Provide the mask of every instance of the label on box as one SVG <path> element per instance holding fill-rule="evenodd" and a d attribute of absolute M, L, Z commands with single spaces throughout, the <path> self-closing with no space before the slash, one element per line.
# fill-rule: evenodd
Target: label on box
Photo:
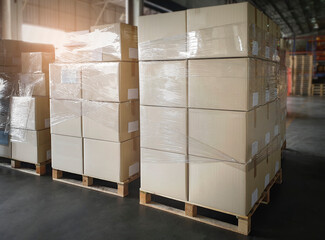
<path fill-rule="evenodd" d="M 254 55 L 258 55 L 258 42 L 257 41 L 253 41 L 252 44 L 252 54 Z"/>
<path fill-rule="evenodd" d="M 269 184 L 270 178 L 270 174 L 268 174 L 265 176 L 265 180 L 264 187 L 267 187 Z"/>
<path fill-rule="evenodd" d="M 92 51 L 91 55 L 92 61 L 103 61 L 103 50 L 102 48 L 98 48 L 93 50 Z"/>
<path fill-rule="evenodd" d="M 265 139 L 265 145 L 269 144 L 270 140 L 270 132 L 268 132 L 267 134 L 266 132 Z"/>
<path fill-rule="evenodd" d="M 133 132 L 138 131 L 139 125 L 138 120 L 131 122 L 128 123 L 128 133 L 129 133 Z"/>
<path fill-rule="evenodd" d="M 265 101 L 266 103 L 270 101 L 270 94 L 269 90 L 266 90 L 265 95 Z"/>
<path fill-rule="evenodd" d="M 139 94 L 138 93 L 138 88 L 133 88 L 135 89 L 128 89 L 128 99 L 138 99 Z"/>
<path fill-rule="evenodd" d="M 276 161 L 275 168 L 275 175 L 279 170 L 279 161 Z"/>
<path fill-rule="evenodd" d="M 252 157 L 256 155 L 258 152 L 258 141 L 256 141 L 252 143 Z"/>
<path fill-rule="evenodd" d="M 45 119 L 45 128 L 49 128 L 50 126 L 50 118 L 46 118 L 48 119 Z"/>
<path fill-rule="evenodd" d="M 253 207 L 257 201 L 258 199 L 258 189 L 256 188 L 252 194 L 251 197 L 251 207 Z"/>
<path fill-rule="evenodd" d="M 270 49 L 267 45 L 265 48 L 265 56 L 268 60 L 270 57 Z"/>
<path fill-rule="evenodd" d="M 47 150 L 46 155 L 46 159 L 49 160 L 51 159 L 51 150 Z"/>
<path fill-rule="evenodd" d="M 279 132 L 279 127 L 280 126 L 276 125 L 274 127 L 274 136 L 277 136 Z"/>
<path fill-rule="evenodd" d="M 129 58 L 132 59 L 138 59 L 138 49 L 136 48 L 129 48 Z"/>
<path fill-rule="evenodd" d="M 252 105 L 253 107 L 258 105 L 258 101 L 259 95 L 258 97 L 258 92 L 254 92 L 253 95 L 253 101 Z"/>
<path fill-rule="evenodd" d="M 76 70 L 72 69 L 62 69 L 61 74 L 61 83 L 68 84 L 75 84 L 80 83 L 80 72 Z"/>
<path fill-rule="evenodd" d="M 129 177 L 134 175 L 139 172 L 139 162 L 135 163 L 130 166 L 129 167 Z"/>

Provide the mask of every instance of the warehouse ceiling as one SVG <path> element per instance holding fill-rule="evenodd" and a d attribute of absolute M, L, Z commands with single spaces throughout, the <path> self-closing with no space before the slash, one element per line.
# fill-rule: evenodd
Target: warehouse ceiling
<path fill-rule="evenodd" d="M 280 27 L 284 37 L 317 34 L 324 34 L 325 28 L 325 0 L 249 0 L 249 1 L 277 23 Z M 149 7 L 161 12 L 185 10 L 185 9 L 203 7 L 230 3 L 243 2 L 247 2 L 244 0 L 162 0 L 144 0 L 145 6 Z"/>

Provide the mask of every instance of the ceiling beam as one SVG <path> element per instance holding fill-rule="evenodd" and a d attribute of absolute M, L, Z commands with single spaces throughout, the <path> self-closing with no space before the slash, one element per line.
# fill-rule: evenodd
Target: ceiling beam
<path fill-rule="evenodd" d="M 301 33 L 302 35 L 304 32 L 303 28 L 299 20 L 298 19 L 298 15 L 297 17 L 296 13 L 289 0 L 286 0 L 284 1 L 287 8 L 295 22 L 297 26 L 298 26 Z"/>

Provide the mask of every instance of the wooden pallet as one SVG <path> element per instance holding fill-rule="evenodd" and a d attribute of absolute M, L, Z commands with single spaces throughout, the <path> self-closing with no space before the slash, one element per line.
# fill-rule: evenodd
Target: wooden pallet
<path fill-rule="evenodd" d="M 270 191 L 272 187 L 275 183 L 282 184 L 282 169 L 280 169 L 273 179 L 266 188 L 259 199 L 255 204 L 247 216 L 240 216 L 236 214 L 216 209 L 212 209 L 189 202 L 185 202 L 184 210 L 182 210 L 169 206 L 151 201 L 151 196 L 157 194 L 147 192 L 140 190 L 140 204 L 157 209 L 177 215 L 191 219 L 200 222 L 231 231 L 242 234 L 247 235 L 251 232 L 251 218 L 254 213 L 260 204 L 268 204 L 270 201 Z M 201 207 L 222 213 L 234 216 L 238 219 L 238 224 L 236 225 L 222 221 L 207 217 L 198 215 L 197 212 L 197 207 Z M 163 195 L 159 197 L 164 197 Z"/>
<path fill-rule="evenodd" d="M 44 162 L 35 164 L 25 162 L 17 160 L 12 159 L 6 159 L 11 163 L 1 162 L 0 165 L 1 166 L 9 168 L 12 168 L 17 170 L 23 172 L 40 176 L 42 176 L 46 174 L 46 166 L 51 163 L 51 160 L 48 160 Z M 34 167 L 35 165 L 35 169 Z"/>
<path fill-rule="evenodd" d="M 128 195 L 128 187 L 131 182 L 139 178 L 139 173 L 136 174 L 132 176 L 127 180 L 123 182 L 117 182 L 117 188 L 114 188 L 101 185 L 95 185 L 92 177 L 81 175 L 79 176 L 82 176 L 82 180 L 78 180 L 64 176 L 64 171 L 53 169 L 52 172 L 52 178 L 53 180 L 69 184 L 80 187 L 97 191 L 122 197 L 124 197 Z M 110 181 L 106 181 L 104 182 L 108 182 Z"/>
<path fill-rule="evenodd" d="M 325 88 L 325 84 L 312 84 L 312 96 L 324 96 Z"/>

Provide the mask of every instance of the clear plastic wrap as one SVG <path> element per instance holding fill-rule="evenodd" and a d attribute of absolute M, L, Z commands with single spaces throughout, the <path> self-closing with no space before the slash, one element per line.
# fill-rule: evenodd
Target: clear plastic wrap
<path fill-rule="evenodd" d="M 84 31 L 82 32 L 73 32 L 67 34 L 63 45 L 59 47 L 56 53 L 56 62 L 76 63 L 106 61 L 137 61 L 138 57 L 137 40 L 137 28 L 128 24 L 118 23 L 106 25 L 91 27 L 91 32 Z"/>
<path fill-rule="evenodd" d="M 55 58 L 55 57 L 54 53 L 40 52 L 23 52 L 21 55 L 22 68 L 21 71 L 23 73 L 48 73 L 49 69 L 49 64 L 54 62 Z"/>

